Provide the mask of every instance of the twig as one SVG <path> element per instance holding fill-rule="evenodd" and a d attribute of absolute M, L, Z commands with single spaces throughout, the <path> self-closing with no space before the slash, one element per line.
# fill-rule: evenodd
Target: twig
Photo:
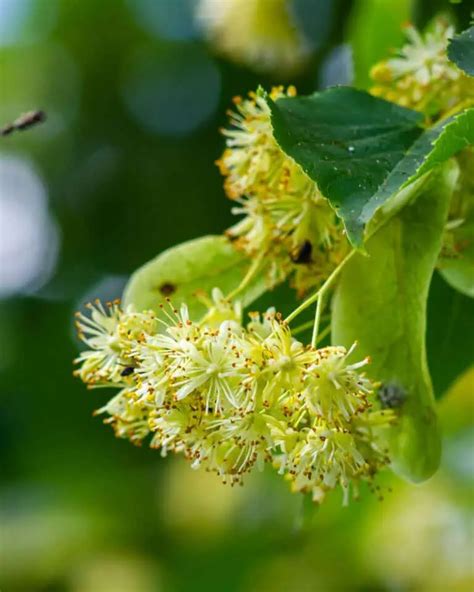
<path fill-rule="evenodd" d="M 328 289 L 339 274 L 345 265 L 351 258 L 355 253 L 355 249 L 353 249 L 344 258 L 334 270 L 321 287 L 312 295 L 307 299 L 291 313 L 286 317 L 285 322 L 290 323 L 297 316 L 312 304 L 320 297 L 321 293 Z"/>

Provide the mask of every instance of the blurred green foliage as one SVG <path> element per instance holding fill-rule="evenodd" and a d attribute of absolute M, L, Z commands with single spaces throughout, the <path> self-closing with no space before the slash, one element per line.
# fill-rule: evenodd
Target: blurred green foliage
<path fill-rule="evenodd" d="M 0 316 L 1 374 L 0 450 L 2 461 L 0 496 L 0 588 L 15 592 L 277 591 L 409 591 L 472 590 L 472 427 L 457 419 L 473 413 L 468 398 L 473 376 L 456 385 L 457 395 L 443 400 L 443 411 L 449 419 L 443 468 L 431 482 L 414 489 L 387 475 L 382 484 L 384 503 L 365 490 L 361 501 L 344 510 L 336 493 L 315 515 L 303 511 L 302 501 L 271 475 L 256 475 L 243 489 L 226 488 L 213 477 L 189 470 L 179 458 L 160 459 L 159 453 L 118 440 L 90 413 L 107 399 L 107 392 L 88 392 L 71 375 L 71 361 L 79 349 L 73 331 L 73 312 L 90 298 L 116 298 L 132 270 L 173 244 L 209 233 L 217 234 L 233 222 L 214 162 L 224 146 L 218 132 L 233 95 L 281 82 L 278 73 L 262 75 L 219 58 L 192 23 L 193 1 L 101 0 L 0 0 L 0 46 L 1 99 L 0 121 L 7 123 L 31 108 L 42 108 L 49 114 L 47 123 L 31 131 L 0 139 L 0 194 L 11 216 L 2 226 L 2 257 Z M 353 40 L 358 84 L 364 84 L 365 69 L 399 40 L 398 23 L 410 17 L 422 25 L 439 9 L 454 11 L 461 27 L 469 20 L 468 2 L 456 6 L 443 1 L 298 0 L 294 5 L 316 50 L 304 69 L 292 81 L 302 93 L 314 91 L 336 49 Z M 437 277 L 432 288 L 428 336 L 435 383 L 445 389 L 469 361 L 466 297 L 456 294 Z M 285 311 L 293 297 L 283 288 L 261 302 L 262 307 L 276 299 Z M 451 343 L 466 338 L 466 360 L 450 359 Z M 346 82 L 347 64 L 331 63 L 331 82 Z"/>

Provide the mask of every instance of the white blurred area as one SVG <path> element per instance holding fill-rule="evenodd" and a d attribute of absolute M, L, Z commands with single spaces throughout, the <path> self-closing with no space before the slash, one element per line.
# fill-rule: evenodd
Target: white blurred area
<path fill-rule="evenodd" d="M 29 162 L 16 156 L 0 155 L 0 299 L 17 294 L 36 292 L 52 277 L 57 261 L 60 241 L 58 228 L 48 211 L 46 190 L 43 182 Z"/>

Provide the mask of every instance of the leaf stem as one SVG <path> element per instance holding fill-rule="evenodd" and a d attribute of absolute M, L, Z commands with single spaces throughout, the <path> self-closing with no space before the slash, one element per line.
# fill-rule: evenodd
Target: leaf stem
<path fill-rule="evenodd" d="M 239 285 L 232 291 L 227 295 L 226 300 L 233 300 L 240 292 L 246 288 L 258 271 L 264 257 L 266 253 L 265 251 L 261 251 L 258 256 L 254 259 L 249 268 L 246 274 Z"/>
<path fill-rule="evenodd" d="M 329 323 L 319 334 L 317 338 L 316 345 L 326 337 L 331 331 L 331 324 Z"/>
<path fill-rule="evenodd" d="M 325 292 L 328 286 L 324 286 L 320 291 L 316 307 L 314 322 L 311 343 L 311 347 L 316 347 L 320 322 L 321 314 L 323 306 Z"/>
<path fill-rule="evenodd" d="M 352 249 L 344 258 L 334 270 L 326 280 L 319 290 L 318 290 L 308 298 L 299 306 L 291 313 L 286 317 L 285 322 L 289 323 L 308 307 L 310 306 L 320 298 L 322 292 L 326 291 L 337 277 L 342 270 L 345 265 L 355 253 L 355 249 Z"/>
<path fill-rule="evenodd" d="M 307 321 L 297 326 L 296 328 L 292 329 L 292 335 L 297 335 L 309 329 L 312 329 L 314 325 L 314 319 Z M 328 320 L 329 320 L 329 315 L 324 315 L 321 317 L 321 321 Z M 323 336 L 327 335 L 326 330 L 325 328 L 321 333 L 322 337 Z"/>

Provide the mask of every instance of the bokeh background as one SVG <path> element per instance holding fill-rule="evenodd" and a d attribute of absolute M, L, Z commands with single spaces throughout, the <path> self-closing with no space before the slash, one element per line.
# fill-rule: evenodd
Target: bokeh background
<path fill-rule="evenodd" d="M 238 55 L 223 54 L 214 38 L 206 33 L 206 21 L 195 19 L 199 1 L 185 0 L 0 0 L 0 124 L 10 122 L 26 110 L 41 108 L 47 112 L 47 122 L 32 130 L 0 139 L 0 587 L 3 592 L 259 592 L 352 591 L 356 592 L 473 591 L 473 486 L 474 450 L 472 394 L 474 374 L 465 371 L 472 357 L 472 315 L 467 298 L 453 292 L 437 275 L 431 289 L 428 337 L 429 355 L 445 433 L 445 452 L 441 471 L 429 482 L 415 488 L 388 474 L 381 481 L 383 501 L 367 491 L 347 509 L 336 491 L 317 512 L 270 473 L 252 477 L 243 488 L 224 487 L 215 476 L 192 471 L 178 457 L 162 459 L 159 453 L 118 441 L 92 412 L 110 396 L 105 391 L 89 392 L 72 375 L 72 361 L 80 347 L 73 332 L 73 313 L 90 299 L 118 297 L 131 271 L 170 245 L 208 233 L 219 233 L 233 222 L 214 162 L 224 147 L 217 129 L 224 124 L 231 97 L 257 87 L 292 82 L 302 94 L 337 83 L 367 85 L 367 68 L 402 41 L 400 25 L 408 19 L 422 26 L 440 9 L 450 12 L 461 28 L 469 23 L 469 4 L 435 0 L 295 0 L 289 3 L 293 20 L 305 42 L 305 59 L 290 72 L 279 67 L 278 59 L 262 73 L 261 61 L 242 63 Z M 266 22 L 259 22 L 262 40 L 237 18 L 224 33 L 247 43 L 265 44 Z M 284 289 L 273 297 L 283 309 L 290 304 Z M 235 0 L 215 0 L 218 6 Z"/>

